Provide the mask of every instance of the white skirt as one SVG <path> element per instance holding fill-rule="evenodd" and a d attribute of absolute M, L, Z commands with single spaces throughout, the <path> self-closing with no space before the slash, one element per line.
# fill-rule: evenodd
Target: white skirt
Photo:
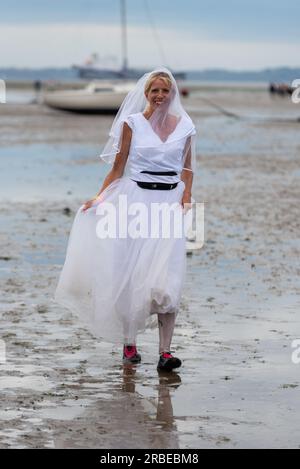
<path fill-rule="evenodd" d="M 182 237 L 171 230 L 163 236 L 161 228 L 155 235 L 149 236 L 153 220 L 150 216 L 150 204 L 173 203 L 174 211 L 182 213 L 181 200 L 185 185 L 181 180 L 175 189 L 167 190 L 152 190 L 141 188 L 126 175 L 112 183 L 101 194 L 101 201 L 96 201 L 91 208 L 83 212 L 81 206 L 78 210 L 73 223 L 68 243 L 65 261 L 55 293 L 55 301 L 69 309 L 80 317 L 93 335 L 113 343 L 124 342 L 135 342 L 136 335 L 157 323 L 157 313 L 178 313 L 186 267 L 185 238 L 182 228 Z M 117 228 L 121 228 L 120 221 L 127 217 L 127 224 L 135 232 L 140 227 L 136 216 L 128 214 L 128 207 L 132 204 L 140 203 L 148 212 L 148 236 L 145 236 L 145 231 L 138 237 L 120 234 L 121 230 L 111 236 L 99 236 L 99 219 L 103 228 L 103 212 L 100 218 L 99 210 L 106 206 L 103 202 L 111 204 L 115 209 L 115 214 L 122 213 L 117 222 Z M 127 209 L 123 208 L 126 195 Z M 123 197 L 121 204 L 119 195 Z M 157 228 L 157 218 L 154 226 Z"/>

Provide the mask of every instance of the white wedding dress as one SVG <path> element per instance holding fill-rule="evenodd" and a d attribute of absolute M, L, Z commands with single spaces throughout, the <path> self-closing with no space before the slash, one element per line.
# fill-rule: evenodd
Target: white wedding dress
<path fill-rule="evenodd" d="M 148 209 L 152 203 L 176 204 L 174 212 L 183 212 L 181 201 L 184 189 L 184 182 L 179 178 L 183 167 L 183 150 L 187 138 L 195 133 L 189 122 L 183 118 L 165 142 L 162 142 L 141 112 L 129 116 L 127 122 L 132 130 L 132 140 L 124 175 L 110 184 L 91 208 L 83 212 L 81 206 L 77 211 L 70 234 L 65 261 L 55 293 L 55 300 L 79 316 L 94 335 L 114 343 L 135 342 L 136 335 L 147 327 L 155 325 L 157 321 L 157 313 L 178 313 L 186 267 L 185 240 L 184 232 L 180 238 L 171 233 L 171 237 L 131 237 L 101 238 L 96 235 L 100 204 L 111 203 L 115 208 L 117 214 L 120 207 L 120 196 L 126 196 L 127 206 L 134 203 L 141 203 Z M 169 190 L 150 190 L 139 187 L 133 180 L 157 182 L 178 182 L 177 188 Z M 159 176 L 151 174 L 141 173 L 141 171 L 164 172 L 175 171 L 176 175 Z M 128 226 L 137 217 L 128 214 Z M 151 229 L 151 219 L 149 210 L 148 235 Z"/>

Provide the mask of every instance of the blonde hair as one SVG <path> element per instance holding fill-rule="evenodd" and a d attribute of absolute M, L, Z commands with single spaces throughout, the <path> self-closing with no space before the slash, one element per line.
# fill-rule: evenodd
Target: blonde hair
<path fill-rule="evenodd" d="M 164 72 L 156 72 L 152 74 L 151 74 L 147 81 L 145 85 L 145 94 L 149 93 L 149 92 L 154 81 L 159 78 L 160 79 L 165 83 L 165 85 L 171 88 L 172 84 L 172 81 L 168 73 Z"/>

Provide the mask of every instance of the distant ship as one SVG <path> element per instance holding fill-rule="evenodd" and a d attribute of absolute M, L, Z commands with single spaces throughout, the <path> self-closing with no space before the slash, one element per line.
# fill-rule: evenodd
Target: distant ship
<path fill-rule="evenodd" d="M 136 80 L 149 70 L 133 69 L 128 67 L 127 31 L 126 8 L 126 0 L 120 0 L 121 12 L 122 45 L 122 67 L 119 69 L 106 68 L 99 64 L 99 58 L 97 53 L 92 54 L 87 60 L 85 64 L 81 65 L 76 64 L 71 67 L 78 72 L 78 77 L 85 79 L 121 79 Z M 186 75 L 185 72 L 177 72 L 171 70 L 175 79 L 180 80 L 186 79 Z"/>

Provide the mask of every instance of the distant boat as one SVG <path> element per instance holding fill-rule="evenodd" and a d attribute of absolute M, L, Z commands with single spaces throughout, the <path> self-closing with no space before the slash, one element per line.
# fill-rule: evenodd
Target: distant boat
<path fill-rule="evenodd" d="M 127 94 L 134 88 L 136 81 L 123 81 L 117 82 L 111 81 L 107 82 L 94 80 L 87 85 L 86 87 L 77 89 L 51 90 L 44 92 L 41 98 L 41 102 L 46 105 L 53 108 L 72 112 L 101 114 L 108 113 L 112 114 L 117 112 Z M 179 91 L 182 96 L 188 96 L 189 92 L 188 88 L 183 88 L 179 87 Z"/>
<path fill-rule="evenodd" d="M 73 90 L 62 90 L 45 92 L 43 96 L 43 103 L 55 109 L 84 113 L 116 113 L 128 92 L 132 90 L 135 85 L 135 82 L 129 82 L 116 84 L 93 81 L 83 89 Z"/>
<path fill-rule="evenodd" d="M 141 70 L 128 68 L 128 59 L 127 36 L 126 4 L 126 0 L 120 0 L 121 12 L 122 50 L 122 67 L 119 69 L 113 69 L 104 67 L 99 64 L 98 54 L 94 52 L 84 65 L 76 64 L 71 67 L 78 72 L 79 77 L 85 79 L 137 79 L 149 70 Z M 186 74 L 183 72 L 172 71 L 174 78 L 178 80 L 182 80 L 186 79 Z"/>
<path fill-rule="evenodd" d="M 269 92 L 272 94 L 277 94 L 281 96 L 289 95 L 289 96 L 293 94 L 294 88 L 288 84 L 284 83 L 280 83 L 278 84 L 274 83 L 270 83 L 269 86 Z"/>
<path fill-rule="evenodd" d="M 114 79 L 119 80 L 121 79 L 126 80 L 136 80 L 149 71 L 145 69 L 123 69 L 117 70 L 113 69 L 105 68 L 95 62 L 90 62 L 89 64 L 81 65 L 73 65 L 72 68 L 78 71 L 79 77 L 83 79 L 114 80 Z M 186 76 L 185 72 L 171 72 L 176 80 L 185 80 Z M 93 54 L 94 57 L 97 54 Z"/>
<path fill-rule="evenodd" d="M 117 79 L 126 79 L 131 78 L 135 79 L 138 74 L 141 75 L 144 73 L 136 70 L 130 70 L 126 68 L 122 69 L 111 68 L 105 67 L 101 65 L 101 61 L 97 53 L 93 53 L 86 61 L 84 65 L 73 65 L 72 68 L 76 70 L 80 78 L 85 79 L 104 79 L 108 80 Z"/>

